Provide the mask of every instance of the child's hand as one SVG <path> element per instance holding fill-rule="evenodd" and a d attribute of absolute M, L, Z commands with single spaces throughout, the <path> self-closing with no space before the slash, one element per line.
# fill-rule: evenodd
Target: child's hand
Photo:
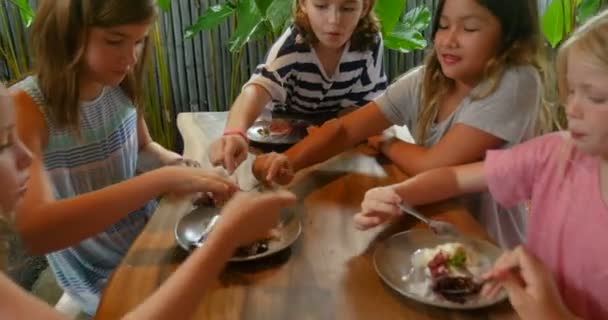
<path fill-rule="evenodd" d="M 242 162 L 247 158 L 248 152 L 248 143 L 242 135 L 232 134 L 230 135 L 225 135 L 214 142 L 212 144 L 209 151 L 209 160 L 213 166 L 223 166 L 227 171 L 230 176 Z"/>
<path fill-rule="evenodd" d="M 537 319 L 541 320 L 558 319 L 576 319 L 564 305 L 561 298 L 551 273 L 540 260 L 520 246 L 514 250 L 504 253 L 497 261 L 492 269 L 482 277 L 494 279 L 482 289 L 482 295 L 492 299 L 497 294 L 501 287 L 505 288 L 509 296 L 510 303 L 522 319 Z M 520 270 L 516 273 L 508 270 L 516 270 Z"/>
<path fill-rule="evenodd" d="M 254 176 L 260 181 L 266 183 L 276 182 L 282 185 L 288 184 L 293 178 L 294 172 L 288 158 L 283 154 L 273 152 L 265 155 L 258 156 L 255 160 L 252 168 Z"/>
<path fill-rule="evenodd" d="M 380 187 L 368 190 L 361 205 L 362 211 L 355 215 L 354 220 L 356 227 L 362 230 L 365 230 L 381 224 L 394 217 L 403 215 L 398 206 L 402 200 L 392 187 L 387 186 L 385 187 Z"/>
<path fill-rule="evenodd" d="M 238 186 L 225 177 L 214 171 L 210 170 L 205 170 L 198 168 L 194 168 L 178 166 L 169 166 L 159 169 L 164 187 L 164 193 L 170 193 L 178 195 L 185 195 L 195 193 L 200 193 L 211 196 L 215 202 L 222 202 L 228 199 L 238 190 Z"/>
<path fill-rule="evenodd" d="M 381 149 L 383 142 L 384 144 L 385 137 L 382 136 L 384 135 L 377 135 L 368 138 L 368 146 L 377 151 L 379 152 L 383 151 Z"/>
<path fill-rule="evenodd" d="M 244 192 L 237 193 L 235 197 L 226 204 L 222 210 L 220 220 L 213 231 L 231 238 L 235 238 L 237 246 L 241 246 L 248 245 L 255 241 L 266 237 L 270 229 L 277 226 L 280 214 L 280 209 L 293 205 L 296 201 L 295 195 L 290 192 L 282 190 L 282 191 L 264 193 Z"/>

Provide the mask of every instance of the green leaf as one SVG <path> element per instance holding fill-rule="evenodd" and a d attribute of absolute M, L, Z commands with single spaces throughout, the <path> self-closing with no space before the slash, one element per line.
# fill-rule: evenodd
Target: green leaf
<path fill-rule="evenodd" d="M 427 43 L 426 39 L 421 36 L 399 37 L 401 36 L 387 35 L 389 36 L 384 37 L 384 46 L 390 49 L 399 51 L 403 53 L 407 53 L 417 49 L 420 49 L 426 47 Z"/>
<path fill-rule="evenodd" d="M 409 52 L 417 49 L 421 49 L 427 46 L 427 42 L 422 32 L 429 26 L 431 19 L 431 14 L 429 9 L 425 6 L 421 6 L 411 10 L 406 14 L 401 22 L 397 23 L 390 35 L 389 35 L 384 38 L 385 46 L 391 49 L 403 52 Z"/>
<path fill-rule="evenodd" d="M 398 22 L 405 8 L 406 0 L 378 0 L 375 5 L 374 10 L 377 16 L 381 23 L 382 32 L 383 36 L 387 37 L 391 33 Z"/>
<path fill-rule="evenodd" d="M 236 10 L 237 20 L 237 27 L 229 41 L 229 45 L 230 51 L 239 51 L 244 45 L 261 32 L 260 28 L 265 27 L 265 22 L 254 1 L 249 1 L 243 0 L 238 2 Z"/>
<path fill-rule="evenodd" d="M 28 27 L 29 27 L 33 21 L 34 13 L 27 0 L 11 0 L 11 1 L 14 5 L 18 7 L 21 16 L 23 21 L 27 28 Z"/>
<path fill-rule="evenodd" d="M 162 10 L 166 12 L 170 10 L 171 2 L 171 0 L 158 0 L 158 5 Z"/>
<path fill-rule="evenodd" d="M 581 24 L 585 22 L 585 21 L 599 12 L 602 0 L 579 0 L 580 4 L 577 9 L 577 23 Z"/>
<path fill-rule="evenodd" d="M 425 6 L 420 6 L 411 10 L 407 13 L 402 20 L 402 22 L 408 25 L 412 28 L 416 30 L 421 32 L 425 30 L 430 24 L 431 20 L 431 12 L 429 8 Z"/>
<path fill-rule="evenodd" d="M 266 17 L 272 25 L 273 32 L 276 34 L 282 31 L 285 27 L 290 21 L 292 15 L 293 7 L 294 0 L 275 0 L 268 9 L 266 13 Z"/>
<path fill-rule="evenodd" d="M 286 0 L 255 0 L 257 7 L 262 16 L 265 16 L 270 5 L 274 3 L 275 2 L 283 2 Z M 246 1 L 248 0 L 244 0 Z"/>
<path fill-rule="evenodd" d="M 570 0 L 553 0 L 547 8 L 542 18 L 542 30 L 547 40 L 552 47 L 555 47 L 572 31 L 571 10 Z"/>
<path fill-rule="evenodd" d="M 236 7 L 231 3 L 229 2 L 224 4 L 212 6 L 204 13 L 200 16 L 195 24 L 185 29 L 185 38 L 191 38 L 201 31 L 211 29 L 217 26 L 236 11 Z"/>

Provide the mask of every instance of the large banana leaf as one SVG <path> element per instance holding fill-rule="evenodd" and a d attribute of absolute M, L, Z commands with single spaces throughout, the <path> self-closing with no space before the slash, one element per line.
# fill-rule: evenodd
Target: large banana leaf
<path fill-rule="evenodd" d="M 429 26 L 431 19 L 431 14 L 429 9 L 424 6 L 420 6 L 409 11 L 402 20 L 398 22 L 390 34 L 384 37 L 385 46 L 391 49 L 403 52 L 409 52 L 417 49 L 421 49 L 427 46 L 427 42 L 422 32 Z"/>
<path fill-rule="evenodd" d="M 198 18 L 196 23 L 185 30 L 185 38 L 192 38 L 198 33 L 203 30 L 207 30 L 215 28 L 227 18 L 232 15 L 236 12 L 237 8 L 232 2 L 228 2 L 223 4 L 210 7 L 209 9 Z"/>
<path fill-rule="evenodd" d="M 374 11 L 381 23 L 383 36 L 385 37 L 389 36 L 397 24 L 404 10 L 406 4 L 406 0 L 378 0 L 375 5 Z"/>
<path fill-rule="evenodd" d="M 547 8 L 542 18 L 542 29 L 545 36 L 552 47 L 556 47 L 564 38 L 567 35 L 572 31 L 572 23 L 571 19 L 572 15 L 572 0 L 553 0 Z"/>
<path fill-rule="evenodd" d="M 594 15 L 599 11 L 602 4 L 602 0 L 578 0 L 580 3 L 577 12 L 577 23 L 584 23 L 588 19 Z"/>
<path fill-rule="evenodd" d="M 290 23 L 294 4 L 294 0 L 274 0 L 268 9 L 266 13 L 266 17 L 272 26 L 273 31 L 275 35 L 279 34 L 285 29 L 286 25 Z"/>
<path fill-rule="evenodd" d="M 27 0 L 10 0 L 13 4 L 17 6 L 19 9 L 20 14 L 25 25 L 28 27 L 31 25 L 34 15 L 34 13 Z"/>
<path fill-rule="evenodd" d="M 239 1 L 236 8 L 237 26 L 229 41 L 229 45 L 230 51 L 238 51 L 248 42 L 253 39 L 258 39 L 263 35 L 263 31 L 265 31 L 265 22 L 258 8 L 257 4 L 253 1 Z"/>
<path fill-rule="evenodd" d="M 172 0 L 158 0 L 158 5 L 162 10 L 167 11 L 170 9 L 171 1 Z"/>
<path fill-rule="evenodd" d="M 268 9 L 272 3 L 277 2 L 278 1 L 272 0 L 255 0 L 257 6 L 260 13 L 264 16 L 266 15 Z M 288 0 L 284 0 L 282 1 L 286 1 Z"/>

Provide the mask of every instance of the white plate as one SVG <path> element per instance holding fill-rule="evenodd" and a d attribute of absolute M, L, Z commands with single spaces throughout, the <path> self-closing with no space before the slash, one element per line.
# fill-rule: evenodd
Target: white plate
<path fill-rule="evenodd" d="M 478 253 L 480 257 L 488 260 L 490 266 L 502 253 L 501 249 L 486 241 L 477 239 L 439 236 L 428 230 L 410 230 L 396 234 L 379 244 L 374 253 L 373 260 L 376 271 L 383 281 L 394 290 L 409 298 L 425 304 L 452 309 L 477 309 L 493 305 L 507 298 L 506 294 L 503 290 L 493 299 L 475 298 L 462 304 L 446 300 L 433 293 L 431 296 L 424 296 L 410 290 L 412 280 L 410 276 L 412 271 L 411 256 L 417 250 L 425 248 L 433 248 L 438 245 L 450 242 L 463 242 L 467 246 Z"/>

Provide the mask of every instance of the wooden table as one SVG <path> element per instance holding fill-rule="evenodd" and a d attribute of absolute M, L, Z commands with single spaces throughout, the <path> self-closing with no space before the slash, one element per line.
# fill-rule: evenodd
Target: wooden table
<path fill-rule="evenodd" d="M 486 309 L 464 312 L 446 310 L 417 303 L 401 296 L 383 283 L 374 270 L 371 258 L 374 246 L 379 240 L 413 225 L 412 220 L 399 221 L 382 230 L 362 232 L 354 228 L 352 217 L 358 210 L 365 191 L 373 187 L 392 183 L 404 177 L 393 165 L 380 165 L 375 157 L 366 156 L 360 148 L 298 174 L 291 188 L 300 199 L 296 209 L 303 219 L 303 233 L 291 248 L 268 259 L 248 263 L 230 264 L 201 303 L 194 319 L 393 319 L 517 319 L 507 302 Z M 180 215 L 187 211 L 189 205 L 183 202 L 163 200 L 156 212 L 119 267 L 114 273 L 105 290 L 96 319 L 116 319 L 141 302 L 163 283 L 187 256 L 175 243 L 173 228 Z M 185 141 L 185 155 L 202 160 L 210 129 L 221 131 L 226 114 L 180 114 L 178 124 Z M 488 237 L 481 226 L 460 206 L 453 203 L 446 203 L 421 208 L 436 218 L 452 222 L 464 233 L 480 237 Z"/>

